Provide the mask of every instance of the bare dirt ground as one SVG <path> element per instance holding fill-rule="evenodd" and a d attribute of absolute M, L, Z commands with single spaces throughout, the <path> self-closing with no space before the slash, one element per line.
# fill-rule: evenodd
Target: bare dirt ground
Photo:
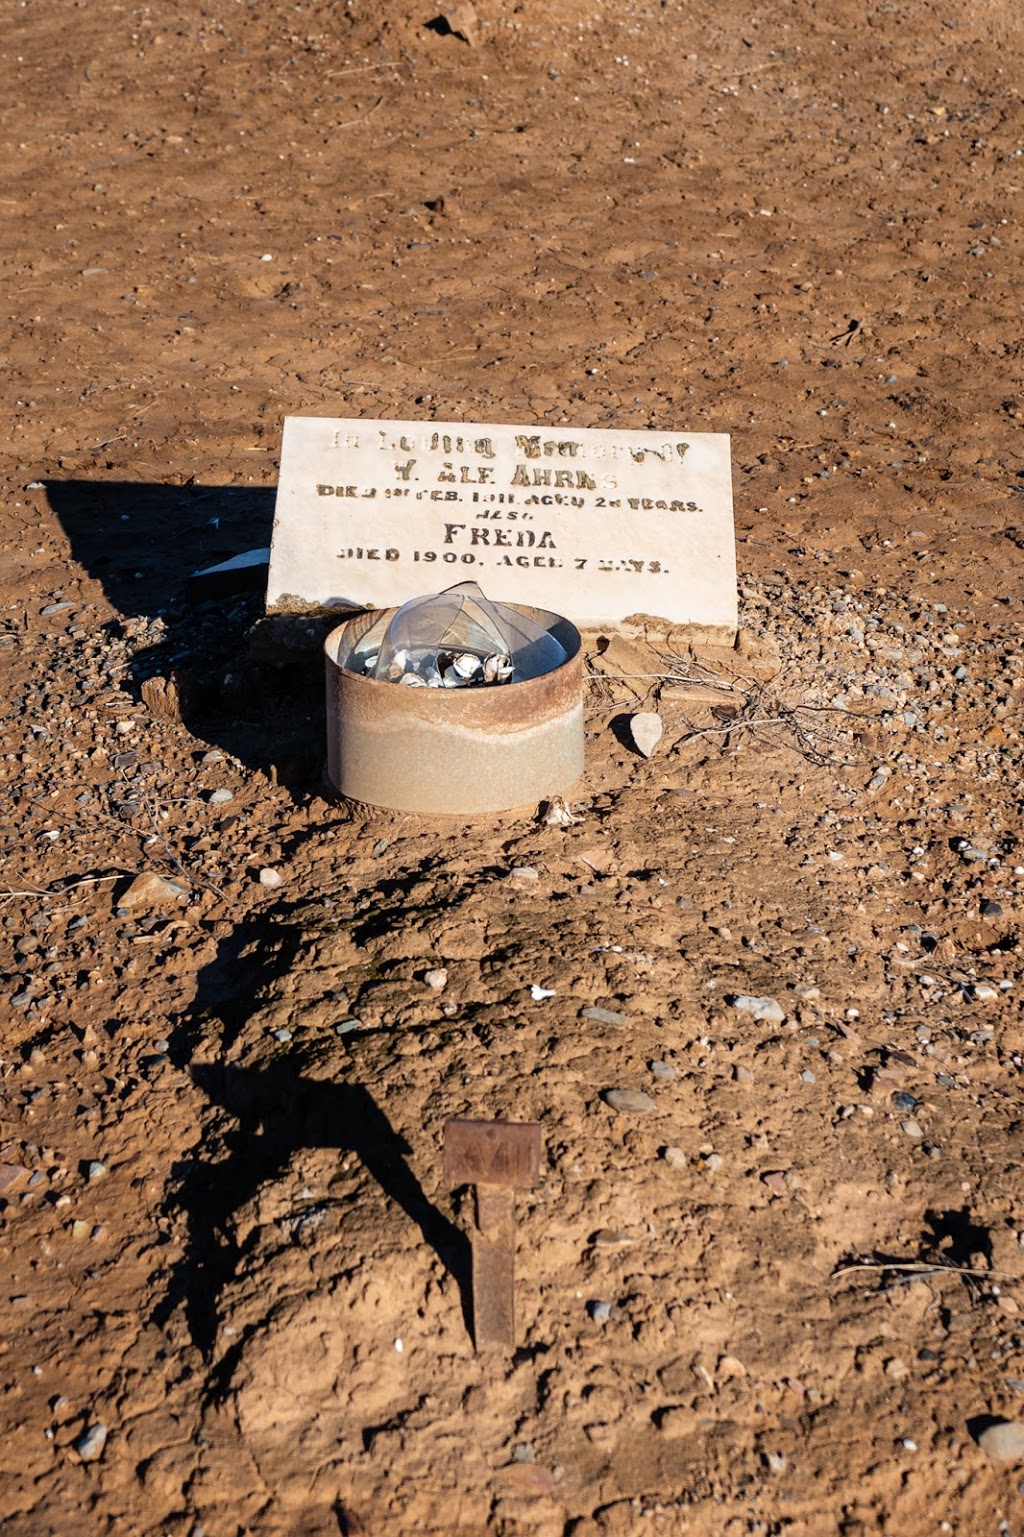
<path fill-rule="evenodd" d="M 0 1513 L 5 1533 L 574 1537 L 1020 1533 L 1022 1462 L 978 1445 L 988 1421 L 1024 1418 L 1021 934 L 1024 471 L 1020 292 L 1024 45 L 1011 3 L 479 3 L 467 38 L 405 4 L 9 3 L 4 6 L 1 267 L 7 318 L 0 621 L 4 684 L 0 1176 Z M 589 641 L 588 770 L 567 829 L 512 815 L 456 828 L 331 805 L 322 797 L 323 713 L 315 634 L 283 653 L 258 630 L 259 594 L 190 598 L 194 568 L 266 542 L 285 413 L 667 427 L 732 433 L 744 636 L 736 652 L 693 653 L 683 636 Z M 520 1199 L 520 1351 L 508 1362 L 477 1359 L 465 1326 L 467 1202 L 443 1182 L 440 1128 L 453 1115 L 540 1120 L 546 1178 Z M 642 700 L 663 714 L 665 739 L 649 762 L 629 750 L 614 723 Z M 650 1094 L 648 1114 L 614 1113 L 601 1094 L 620 1086 Z"/>

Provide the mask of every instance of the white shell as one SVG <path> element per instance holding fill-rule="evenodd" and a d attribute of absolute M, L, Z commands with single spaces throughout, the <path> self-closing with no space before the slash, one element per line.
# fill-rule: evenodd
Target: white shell
<path fill-rule="evenodd" d="M 505 681 L 511 677 L 512 671 L 511 661 L 508 655 L 502 654 L 493 654 L 485 659 L 483 666 L 484 681 L 488 683 L 501 682 Z"/>
<path fill-rule="evenodd" d="M 579 819 L 573 815 L 563 799 L 555 797 L 548 803 L 543 819 L 544 825 L 549 826 L 566 827 L 574 825 Z"/>
<path fill-rule="evenodd" d="M 395 652 L 391 661 L 388 665 L 386 676 L 389 681 L 402 681 L 408 666 L 408 654 L 404 649 L 400 649 Z"/>
<path fill-rule="evenodd" d="M 478 656 L 468 653 L 464 653 L 455 657 L 451 667 L 460 679 L 467 680 L 474 678 L 481 670 L 481 661 Z"/>
<path fill-rule="evenodd" d="M 396 680 L 404 686 L 422 687 L 428 686 L 423 678 L 414 673 L 405 673 Z"/>

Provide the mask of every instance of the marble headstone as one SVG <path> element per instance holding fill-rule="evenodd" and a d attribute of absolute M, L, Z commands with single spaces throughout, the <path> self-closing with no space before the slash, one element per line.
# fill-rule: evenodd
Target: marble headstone
<path fill-rule="evenodd" d="M 729 437 L 723 434 L 292 417 L 285 420 L 267 592 L 267 611 L 280 613 L 391 606 L 474 579 L 489 598 L 553 610 L 580 624 L 616 623 L 638 613 L 730 635 L 738 621 Z"/>

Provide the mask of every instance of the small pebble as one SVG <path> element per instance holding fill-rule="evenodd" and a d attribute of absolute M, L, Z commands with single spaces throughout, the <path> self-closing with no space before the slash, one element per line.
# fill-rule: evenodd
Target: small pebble
<path fill-rule="evenodd" d="M 226 788 L 222 788 L 213 791 L 208 795 L 207 800 L 210 805 L 220 805 L 225 804 L 233 800 L 234 796 L 234 792 Z"/>
<path fill-rule="evenodd" d="M 985 983 L 975 983 L 970 989 L 970 998 L 976 1002 L 991 1002 L 997 1000 L 999 996 L 999 990 Z"/>
<path fill-rule="evenodd" d="M 578 1017 L 610 1025 L 624 1025 L 629 1023 L 629 1016 L 617 1011 L 596 1006 L 584 1006 L 581 1010 Z"/>
<path fill-rule="evenodd" d="M 781 1005 L 773 998 L 748 995 L 731 995 L 725 1000 L 731 1007 L 739 1012 L 750 1014 L 757 1022 L 782 1023 L 786 1017 Z"/>
<path fill-rule="evenodd" d="M 629 1233 L 619 1230 L 604 1228 L 595 1233 L 592 1242 L 595 1248 L 600 1249 L 619 1248 L 631 1244 L 635 1241 Z"/>
<path fill-rule="evenodd" d="M 647 1113 L 655 1109 L 655 1101 L 642 1091 L 626 1088 L 617 1088 L 603 1091 L 601 1097 L 609 1107 L 621 1113 Z"/>
<path fill-rule="evenodd" d="M 713 1152 L 704 1156 L 702 1160 L 702 1165 L 705 1170 L 713 1173 L 718 1171 L 723 1166 L 723 1160 L 722 1156 Z"/>
<path fill-rule="evenodd" d="M 265 867 L 260 869 L 258 879 L 261 886 L 271 889 L 277 889 L 283 885 L 283 878 L 278 871 L 270 867 Z"/>
<path fill-rule="evenodd" d="M 910 1093 L 903 1091 L 896 1091 L 891 1096 L 894 1107 L 905 1114 L 912 1115 L 918 1107 L 919 1101 Z"/>
<path fill-rule="evenodd" d="M 913 1119 L 905 1119 L 900 1124 L 903 1131 L 907 1136 L 914 1140 L 920 1140 L 923 1136 L 922 1129 L 917 1121 Z"/>
<path fill-rule="evenodd" d="M 294 1038 L 291 1031 L 285 1028 L 279 1028 L 272 1032 L 275 1039 L 283 1043 L 290 1041 Z"/>
<path fill-rule="evenodd" d="M 100 1422 L 95 1422 L 73 1442 L 74 1448 L 83 1462 L 89 1462 L 97 1460 L 103 1452 L 108 1435 L 107 1427 Z"/>
<path fill-rule="evenodd" d="M 86 1170 L 86 1178 L 91 1182 L 101 1179 L 106 1174 L 107 1170 L 105 1164 L 97 1160 L 93 1160 L 88 1163 Z"/>
<path fill-rule="evenodd" d="M 589 1302 L 587 1312 L 593 1321 L 602 1323 L 608 1321 L 611 1315 L 613 1303 L 603 1300 Z"/>
<path fill-rule="evenodd" d="M 424 975 L 424 982 L 431 989 L 438 992 L 443 990 L 447 984 L 448 978 L 447 968 L 436 968 L 427 971 Z"/>
<path fill-rule="evenodd" d="M 1024 1460 L 1024 1424 L 1018 1422 L 998 1421 L 981 1432 L 977 1439 L 979 1447 L 993 1461 L 1017 1461 Z"/>
<path fill-rule="evenodd" d="M 648 1063 L 650 1070 L 655 1077 L 664 1081 L 672 1081 L 678 1078 L 678 1069 L 671 1064 L 659 1059 L 654 1059 Z"/>
<path fill-rule="evenodd" d="M 672 1167 L 685 1167 L 688 1161 L 682 1149 L 674 1146 L 668 1146 L 661 1150 L 661 1158 Z"/>
<path fill-rule="evenodd" d="M 738 1083 L 750 1084 L 755 1081 L 753 1072 L 748 1068 L 741 1064 L 735 1064 L 733 1070 L 733 1080 Z"/>

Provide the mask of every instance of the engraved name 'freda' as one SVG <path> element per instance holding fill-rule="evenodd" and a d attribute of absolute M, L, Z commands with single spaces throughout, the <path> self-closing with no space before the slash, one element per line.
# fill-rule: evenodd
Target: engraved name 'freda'
<path fill-rule="evenodd" d="M 512 530 L 493 527 L 482 528 L 459 523 L 446 523 L 443 544 L 452 544 L 458 542 L 458 536 L 469 532 L 471 546 L 553 549 L 557 548 L 550 531 L 527 529 Z"/>

